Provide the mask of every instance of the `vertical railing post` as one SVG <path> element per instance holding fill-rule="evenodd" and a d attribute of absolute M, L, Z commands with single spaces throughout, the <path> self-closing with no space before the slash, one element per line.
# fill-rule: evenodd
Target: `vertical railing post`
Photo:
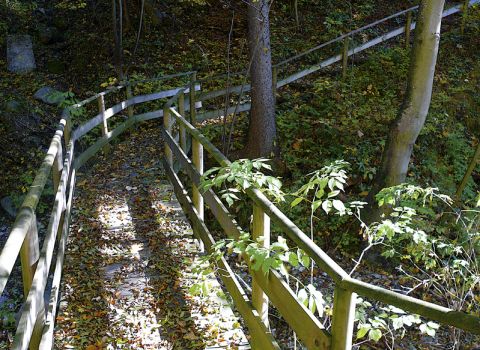
<path fill-rule="evenodd" d="M 132 92 L 131 85 L 128 81 L 126 87 L 126 96 L 127 100 L 131 99 L 133 96 Z M 129 106 L 128 108 L 127 106 L 127 112 L 128 116 L 132 123 L 133 122 L 135 121 L 131 120 L 134 115 L 134 110 L 133 106 Z"/>
<path fill-rule="evenodd" d="M 407 17 L 405 27 L 405 43 L 407 49 L 410 45 L 411 24 L 412 20 L 412 11 L 410 11 L 407 13 Z"/>
<path fill-rule="evenodd" d="M 348 58 L 349 40 L 349 36 L 345 37 L 343 41 L 342 60 L 342 78 L 345 78 L 347 74 L 348 62 Z"/>
<path fill-rule="evenodd" d="M 204 171 L 203 146 L 196 138 L 192 138 L 192 159 L 193 163 L 200 175 L 202 175 Z M 192 185 L 193 203 L 198 213 L 199 218 L 203 221 L 204 217 L 204 201 L 202 196 L 198 188 L 194 185 Z M 204 246 L 203 242 L 200 239 L 199 242 L 200 251 L 203 252 L 204 250 Z"/>
<path fill-rule="evenodd" d="M 32 283 L 36 266 L 40 256 L 38 234 L 37 227 L 37 223 L 35 214 L 33 214 L 29 227 L 28 231 L 21 248 L 20 254 L 22 274 L 24 294 L 25 299 L 26 299 L 30 290 Z"/>
<path fill-rule="evenodd" d="M 172 129 L 171 117 L 169 107 L 165 107 L 164 110 L 163 118 L 163 122 L 164 128 L 167 133 L 171 135 Z M 168 163 L 172 168 L 173 166 L 173 156 L 172 151 L 169 146 L 167 142 L 165 140 L 164 147 L 165 157 Z"/>
<path fill-rule="evenodd" d="M 469 5 L 470 0 L 464 0 L 462 8 L 462 12 L 461 27 L 461 33 L 463 36 L 465 27 L 468 11 Z"/>
<path fill-rule="evenodd" d="M 25 301 L 31 288 L 35 272 L 40 255 L 37 224 L 36 216 L 33 213 L 29 227 L 20 252 L 20 256 L 24 293 Z M 45 322 L 45 311 L 44 298 L 42 297 L 41 299 L 32 334 L 30 338 L 29 347 L 30 350 L 38 350 L 41 339 L 43 329 Z"/>
<path fill-rule="evenodd" d="M 182 150 L 186 153 L 188 152 L 187 148 L 186 133 L 185 127 L 182 123 L 178 123 L 179 125 L 179 131 L 180 145 Z M 185 117 L 185 100 L 184 93 L 182 92 L 179 97 L 178 102 L 178 106 L 179 114 L 183 117 Z"/>
<path fill-rule="evenodd" d="M 65 108 L 62 114 L 62 118 L 65 119 L 65 123 L 63 133 L 65 144 L 65 145 L 67 148 L 70 141 L 71 128 L 71 124 L 72 125 L 70 112 L 68 107 L 66 108 Z"/>
<path fill-rule="evenodd" d="M 108 123 L 105 114 L 105 105 L 104 96 L 102 93 L 97 99 L 99 115 L 100 113 L 102 116 L 102 123 L 101 128 L 102 132 L 102 136 L 106 136 L 108 133 Z"/>
<path fill-rule="evenodd" d="M 350 350 L 352 347 L 352 341 L 355 315 L 356 295 L 357 294 L 341 288 L 337 286 L 334 291 L 334 300 L 333 313 L 331 350 Z"/>
<path fill-rule="evenodd" d="M 60 184 L 60 180 L 63 167 L 63 158 L 62 145 L 61 141 L 59 142 L 58 143 L 58 148 L 56 156 L 55 156 L 53 165 L 52 169 L 53 187 L 54 193 L 56 193 L 59 185 Z"/>
<path fill-rule="evenodd" d="M 190 114 L 190 122 L 194 127 L 196 124 L 196 117 L 195 96 L 195 92 L 196 76 L 196 72 L 193 72 L 191 76 L 190 89 L 189 94 Z"/>
<path fill-rule="evenodd" d="M 108 123 L 107 119 L 105 115 L 105 103 L 104 96 L 102 93 L 97 99 L 98 109 L 100 115 L 101 113 L 102 117 L 102 123 L 101 128 L 102 136 L 106 138 L 107 138 L 109 132 L 108 127 Z M 110 149 L 110 145 L 107 143 L 104 147 L 104 152 L 107 153 Z"/>
<path fill-rule="evenodd" d="M 252 237 L 252 241 L 260 241 L 262 246 L 266 248 L 270 248 L 270 219 L 258 205 L 254 204 L 253 207 L 253 214 Z M 262 320 L 268 329 L 269 324 L 268 313 L 268 305 L 269 301 L 268 297 L 257 282 L 254 277 L 252 280 L 252 303 L 254 307 L 258 312 Z"/>

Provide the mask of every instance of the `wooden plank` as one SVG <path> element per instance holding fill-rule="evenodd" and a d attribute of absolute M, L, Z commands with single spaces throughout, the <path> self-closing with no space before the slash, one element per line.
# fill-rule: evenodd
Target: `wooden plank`
<path fill-rule="evenodd" d="M 395 306 L 402 309 L 439 322 L 445 324 L 462 329 L 475 334 L 480 335 L 480 317 L 472 315 L 459 311 L 455 311 L 445 307 L 431 303 L 405 295 L 401 294 L 348 277 L 340 283 L 340 287 L 368 298 L 379 301 L 386 304 Z"/>
<path fill-rule="evenodd" d="M 295 294 L 281 276 L 272 269 L 267 277 L 260 272 L 252 272 L 261 288 L 267 293 L 271 301 L 282 315 L 296 332 L 300 339 L 307 345 L 309 349 L 327 349 L 330 342 L 330 335 L 323 328 L 323 326 L 313 314 L 302 304 L 297 301 Z M 237 239 L 241 234 L 242 230 L 236 223 L 226 208 L 221 201 L 211 189 L 203 194 L 205 201 L 229 238 Z M 183 167 L 194 184 L 199 185 L 200 181 L 200 175 L 194 168 L 185 153 L 181 150 L 173 139 L 164 133 L 164 140 L 168 142 L 176 158 L 181 162 Z"/>
<path fill-rule="evenodd" d="M 338 287 L 338 285 L 334 291 L 334 304 L 333 309 L 332 332 L 332 350 L 350 350 L 352 347 L 352 341 L 355 317 L 356 294 Z"/>
<path fill-rule="evenodd" d="M 234 302 L 235 307 L 242 316 L 248 327 L 252 338 L 255 338 L 259 350 L 268 349 L 280 349 L 272 335 L 262 322 L 258 314 L 254 309 L 246 294 L 237 279 L 224 257 L 217 262 L 219 269 L 219 274 Z M 205 245 L 207 251 L 211 252 L 211 247 L 215 242 L 208 229 L 200 218 L 189 197 L 187 192 L 165 158 L 162 158 L 167 175 L 172 183 L 174 187 L 175 194 L 184 211 L 187 215 L 192 225 L 195 234 L 201 238 Z"/>

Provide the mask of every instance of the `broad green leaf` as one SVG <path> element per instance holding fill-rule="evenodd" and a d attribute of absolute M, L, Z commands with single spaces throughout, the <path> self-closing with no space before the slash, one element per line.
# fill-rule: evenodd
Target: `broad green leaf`
<path fill-rule="evenodd" d="M 365 324 L 361 324 L 358 329 L 357 334 L 357 339 L 360 339 L 364 337 L 368 332 L 371 328 L 371 325 L 367 323 Z"/>
<path fill-rule="evenodd" d="M 296 206 L 303 201 L 303 198 L 301 197 L 297 197 L 296 199 L 292 201 L 291 206 L 291 207 L 295 207 Z"/>
<path fill-rule="evenodd" d="M 368 333 L 368 338 L 375 341 L 376 343 L 382 337 L 382 333 L 381 330 L 377 329 L 371 329 Z"/>

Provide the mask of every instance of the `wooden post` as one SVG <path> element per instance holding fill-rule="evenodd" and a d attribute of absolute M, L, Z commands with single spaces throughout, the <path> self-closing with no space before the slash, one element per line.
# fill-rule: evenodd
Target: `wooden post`
<path fill-rule="evenodd" d="M 331 350 L 350 350 L 352 346 L 352 340 L 355 316 L 356 294 L 339 287 L 335 287 L 334 294 L 333 319 L 332 322 L 332 335 Z"/>
<path fill-rule="evenodd" d="M 102 136 L 106 138 L 107 137 L 109 132 L 108 127 L 108 122 L 105 115 L 105 104 L 104 95 L 102 94 L 97 98 L 98 108 L 99 113 L 102 114 L 102 124 L 101 126 Z M 104 153 L 108 153 L 110 149 L 110 145 L 108 142 L 104 147 Z"/>
<path fill-rule="evenodd" d="M 43 334 L 43 330 L 45 325 L 46 317 L 44 300 L 42 299 L 39 310 L 34 327 L 30 341 L 29 346 L 29 350 L 39 350 L 40 342 L 41 344 L 41 339 Z"/>
<path fill-rule="evenodd" d="M 59 185 L 62 171 L 63 167 L 63 160 L 62 143 L 58 141 L 58 148 L 56 156 L 55 156 L 53 165 L 52 169 L 53 187 L 54 193 L 56 193 Z"/>
<path fill-rule="evenodd" d="M 411 24 L 412 20 L 412 11 L 410 11 L 407 13 L 407 17 L 405 27 L 405 43 L 407 49 L 410 45 Z"/>
<path fill-rule="evenodd" d="M 165 131 L 171 135 L 172 131 L 172 127 L 170 111 L 168 107 L 165 107 L 164 110 L 163 119 L 163 123 Z M 164 143 L 165 153 L 165 157 L 168 163 L 172 168 L 173 166 L 173 156 L 172 151 L 167 143 L 167 142 Z"/>
<path fill-rule="evenodd" d="M 464 0 L 464 2 L 462 8 L 462 12 L 461 29 L 461 33 L 463 36 L 465 27 L 467 17 L 469 4 L 470 0 Z"/>
<path fill-rule="evenodd" d="M 342 61 L 342 78 L 345 78 L 347 74 L 348 62 L 348 55 L 349 41 L 349 37 L 345 37 L 345 38 L 343 42 Z"/>
<path fill-rule="evenodd" d="M 192 137 L 192 159 L 193 163 L 200 175 L 202 175 L 204 171 L 203 146 L 199 141 Z M 204 216 L 204 200 L 198 189 L 195 185 L 192 185 L 193 203 L 198 213 L 199 217 L 203 222 Z M 199 242 L 200 251 L 203 252 L 204 250 L 204 246 L 203 242 L 200 239 Z"/>
<path fill-rule="evenodd" d="M 69 111 L 68 108 L 64 110 L 64 115 L 62 116 L 65 120 L 65 124 L 63 132 L 65 143 L 66 147 L 67 147 L 70 141 L 71 127 L 71 116 Z"/>
<path fill-rule="evenodd" d="M 253 217 L 252 238 L 255 242 L 261 237 L 263 242 L 259 244 L 268 249 L 270 245 L 270 217 L 264 213 L 264 211 L 258 206 L 254 204 L 253 207 Z M 256 281 L 254 277 L 252 280 L 252 304 L 259 314 L 266 327 L 269 328 L 268 309 L 268 305 L 269 301 L 268 297 Z"/>
<path fill-rule="evenodd" d="M 131 99 L 133 96 L 131 87 L 130 83 L 127 83 L 126 90 L 126 96 L 127 100 Z M 127 109 L 127 113 L 130 120 L 132 118 L 134 114 L 134 110 L 133 106 L 129 106 Z"/>
<path fill-rule="evenodd" d="M 191 79 L 189 96 L 190 102 L 189 100 L 190 106 L 190 122 L 194 127 L 196 124 L 196 116 L 195 97 L 195 88 L 196 76 L 196 72 L 192 72 Z"/>
<path fill-rule="evenodd" d="M 38 234 L 37 227 L 37 223 L 35 213 L 32 217 L 28 231 L 23 243 L 20 253 L 22 274 L 25 301 L 27 297 L 31 287 L 36 267 L 38 261 L 40 256 Z"/>
<path fill-rule="evenodd" d="M 186 132 L 184 125 L 182 123 L 178 123 L 179 125 L 179 129 L 180 145 L 182 150 L 186 153 L 187 153 L 187 149 Z M 181 93 L 178 100 L 178 104 L 179 114 L 183 117 L 185 117 L 185 100 L 184 93 Z"/>
<path fill-rule="evenodd" d="M 102 132 L 102 136 L 106 136 L 108 133 L 108 124 L 107 120 L 105 116 L 105 104 L 104 97 L 105 96 L 101 95 L 97 98 L 98 108 L 98 110 L 101 115 L 102 113 L 102 127 L 101 125 Z"/>

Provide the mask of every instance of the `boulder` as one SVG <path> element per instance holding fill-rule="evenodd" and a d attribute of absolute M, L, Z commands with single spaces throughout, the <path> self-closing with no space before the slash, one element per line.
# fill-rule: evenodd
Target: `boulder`
<path fill-rule="evenodd" d="M 15 73 L 25 73 L 30 72 L 36 68 L 31 37 L 28 35 L 9 35 L 7 38 L 7 62 L 9 71 Z"/>
<path fill-rule="evenodd" d="M 10 100 L 5 103 L 4 104 L 4 109 L 6 112 L 13 113 L 19 113 L 23 111 L 24 109 L 24 107 L 21 102 L 18 101 L 14 99 L 12 100 Z"/>
<path fill-rule="evenodd" d="M 46 86 L 41 88 L 34 94 L 34 98 L 48 104 L 53 105 L 58 105 L 64 101 L 65 99 L 62 92 L 55 89 L 51 87 Z"/>

